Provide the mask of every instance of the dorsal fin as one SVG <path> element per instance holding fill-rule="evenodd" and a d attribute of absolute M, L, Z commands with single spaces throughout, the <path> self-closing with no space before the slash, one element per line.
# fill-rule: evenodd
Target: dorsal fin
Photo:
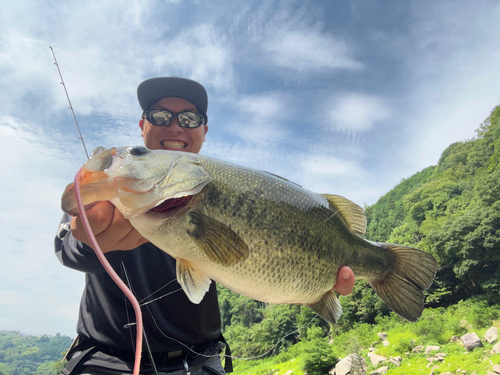
<path fill-rule="evenodd" d="M 364 235 L 366 231 L 367 221 L 363 208 L 351 201 L 344 197 L 337 195 L 323 194 L 330 204 L 332 209 L 339 212 L 349 230 L 353 233 L 360 235 Z"/>

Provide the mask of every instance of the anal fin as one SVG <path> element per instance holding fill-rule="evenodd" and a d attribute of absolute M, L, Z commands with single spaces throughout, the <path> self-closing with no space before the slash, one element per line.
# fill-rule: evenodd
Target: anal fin
<path fill-rule="evenodd" d="M 342 313 L 342 308 L 339 300 L 337 296 L 333 290 L 330 290 L 322 296 L 320 300 L 315 303 L 309 304 L 305 304 L 305 306 L 309 307 L 313 310 L 319 315 L 326 321 L 330 323 L 335 324 L 340 317 Z"/>
<path fill-rule="evenodd" d="M 192 264 L 182 259 L 177 259 L 176 266 L 177 279 L 190 301 L 196 304 L 199 304 L 208 290 L 212 281 L 209 277 L 205 275 L 192 266 Z"/>

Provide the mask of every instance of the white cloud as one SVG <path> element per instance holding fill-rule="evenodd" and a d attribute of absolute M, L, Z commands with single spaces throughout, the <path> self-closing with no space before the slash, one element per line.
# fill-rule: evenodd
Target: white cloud
<path fill-rule="evenodd" d="M 330 123 L 326 124 L 326 128 L 330 130 L 344 131 L 350 133 L 359 133 L 366 132 L 372 129 L 376 122 L 387 119 L 391 116 L 391 111 L 388 105 L 382 99 L 372 95 L 356 93 L 345 93 L 332 100 L 331 108 L 329 117 Z"/>
<path fill-rule="evenodd" d="M 217 91 L 226 91 L 231 89 L 233 76 L 232 69 L 232 54 L 225 35 L 222 31 L 210 24 L 202 24 L 195 27 L 185 29 L 171 39 L 160 43 L 152 48 L 154 52 L 154 56 L 151 60 L 154 66 L 155 73 L 159 75 L 177 75 L 187 77 L 204 83 L 206 87 L 215 89 Z"/>
<path fill-rule="evenodd" d="M 353 51 L 346 41 L 340 38 L 329 35 L 313 29 L 300 29 L 294 28 L 276 30 L 269 35 L 267 39 L 263 44 L 264 51 L 268 54 L 271 64 L 301 72 L 311 73 L 320 72 L 326 69 L 362 69 L 364 65 L 353 58 Z"/>
<path fill-rule="evenodd" d="M 283 93 L 265 93 L 260 95 L 250 95 L 243 97 L 236 102 L 236 108 L 238 112 L 236 123 L 232 123 L 228 125 L 227 130 L 236 135 L 244 141 L 258 144 L 262 147 L 271 143 L 279 143 L 287 139 L 289 135 L 289 130 L 284 124 L 287 120 L 287 95 Z"/>
<path fill-rule="evenodd" d="M 301 164 L 303 168 L 312 174 L 321 176 L 334 177 L 349 176 L 359 174 L 361 173 L 361 169 L 359 165 L 350 160 L 344 160 L 333 156 L 318 154 L 311 154 L 313 155 L 308 155 L 301 159 Z"/>

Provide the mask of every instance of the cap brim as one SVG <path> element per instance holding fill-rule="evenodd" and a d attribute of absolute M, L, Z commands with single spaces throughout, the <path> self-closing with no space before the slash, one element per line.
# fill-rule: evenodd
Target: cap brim
<path fill-rule="evenodd" d="M 198 82 L 188 79 L 177 77 L 158 77 L 146 80 L 139 85 L 137 90 L 137 94 L 140 105 L 144 112 L 154 103 L 164 97 L 179 97 L 189 101 L 194 104 L 205 118 L 207 120 L 208 98 L 207 93 L 204 87 Z"/>

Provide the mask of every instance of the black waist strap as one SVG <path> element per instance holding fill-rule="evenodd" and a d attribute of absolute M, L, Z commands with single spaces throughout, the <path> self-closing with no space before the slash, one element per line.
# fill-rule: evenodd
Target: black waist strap
<path fill-rule="evenodd" d="M 94 345 L 92 346 L 86 346 L 82 348 L 81 344 L 74 347 L 68 353 L 70 358 L 63 371 L 63 375 L 69 375 L 82 360 L 86 356 L 91 352 L 96 351 L 101 351 L 111 356 L 116 357 L 126 362 L 134 363 L 135 359 L 135 353 L 132 351 L 108 348 Z M 156 365 L 167 365 L 182 361 L 190 356 L 191 350 L 187 349 L 168 352 L 152 352 L 152 357 Z M 231 351 L 227 342 L 221 333 L 217 341 L 224 343 L 226 347 L 225 350 L 225 357 L 224 368 L 226 373 L 233 372 L 233 367 L 232 362 Z M 192 348 L 192 352 L 199 353 L 203 353 L 208 349 L 214 345 L 213 343 L 202 345 L 197 345 Z M 143 364 L 150 364 L 149 356 L 143 355 L 141 360 Z"/>

